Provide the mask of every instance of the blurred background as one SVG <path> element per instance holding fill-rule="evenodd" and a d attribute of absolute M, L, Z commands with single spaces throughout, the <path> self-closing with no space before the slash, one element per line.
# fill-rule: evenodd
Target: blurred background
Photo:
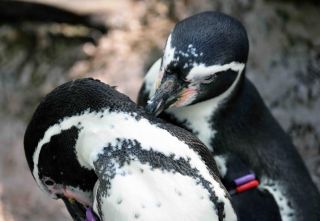
<path fill-rule="evenodd" d="M 23 136 L 27 124 L 40 99 L 57 86 L 71 79 L 86 77 L 94 77 L 112 85 L 135 100 L 144 75 L 152 63 L 161 55 L 166 38 L 176 22 L 195 13 L 207 10 L 215 10 L 224 12 L 241 20 L 248 32 L 250 43 L 250 52 L 247 70 L 247 76 L 253 81 L 271 110 L 282 126 L 291 136 L 318 187 L 320 188 L 320 26 L 320 1 L 276 0 L 181 0 L 171 1 L 143 0 L 43 0 L 7 1 L 1 0 L 0 5 L 0 180 L 0 221 L 32 221 L 48 221 L 71 220 L 60 202 L 50 199 L 39 190 L 32 177 L 24 157 Z"/>

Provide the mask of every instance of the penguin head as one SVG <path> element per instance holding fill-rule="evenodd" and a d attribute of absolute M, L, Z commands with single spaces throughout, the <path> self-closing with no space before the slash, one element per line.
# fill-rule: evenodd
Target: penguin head
<path fill-rule="evenodd" d="M 177 23 L 167 40 L 157 81 L 155 94 L 147 104 L 146 111 L 157 114 L 169 107 L 180 107 L 196 103 L 220 96 L 229 89 L 244 71 L 247 60 L 249 47 L 247 34 L 245 29 L 239 21 L 227 15 L 217 12 L 204 12 L 188 18 Z"/>
<path fill-rule="evenodd" d="M 62 122 L 69 118 L 85 112 L 98 112 L 106 108 L 113 110 L 127 110 L 131 109 L 130 105 L 134 106 L 129 98 L 117 92 L 111 87 L 93 79 L 81 79 L 66 83 L 58 87 L 46 96 L 37 108 L 27 128 L 24 138 L 24 145 L 26 158 L 30 169 L 34 178 L 41 189 L 50 196 L 55 199 L 62 199 L 65 203 L 74 220 L 85 220 L 86 207 L 92 207 L 92 193 L 97 177 L 93 170 L 80 164 L 75 148 L 79 132 L 82 128 L 81 121 L 76 124 L 72 124 L 68 125 L 64 128 L 60 126 Z"/>

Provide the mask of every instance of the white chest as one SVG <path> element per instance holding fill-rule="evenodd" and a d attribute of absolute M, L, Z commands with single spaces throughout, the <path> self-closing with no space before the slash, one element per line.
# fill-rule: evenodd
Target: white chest
<path fill-rule="evenodd" d="M 167 171 L 162 171 L 158 169 L 153 169 L 148 165 L 136 161 L 119 169 L 116 176 L 111 181 L 111 188 L 109 192 L 101 198 L 101 208 L 105 220 L 112 221 L 124 221 L 128 220 L 155 221 L 161 220 L 172 221 L 180 220 L 193 221 L 211 221 L 218 220 L 218 215 L 214 204 L 210 201 L 208 191 L 201 185 L 197 184 L 196 180 L 191 177 L 182 175 L 179 173 L 174 173 Z"/>

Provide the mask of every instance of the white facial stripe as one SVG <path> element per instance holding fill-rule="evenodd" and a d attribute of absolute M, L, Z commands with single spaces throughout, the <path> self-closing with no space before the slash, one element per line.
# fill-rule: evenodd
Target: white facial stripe
<path fill-rule="evenodd" d="M 188 220 L 192 221 L 203 220 L 203 221 L 218 220 L 218 216 L 216 211 L 213 210 L 214 206 L 210 200 L 208 191 L 202 185 L 198 185 L 195 179 L 180 174 L 180 173 L 164 172 L 158 169 L 153 169 L 149 164 L 142 164 L 138 161 L 134 160 L 123 167 L 117 169 L 117 174 L 111 181 L 111 188 L 108 196 L 101 197 L 101 210 L 103 213 L 103 217 L 107 217 L 111 221 L 119 221 L 130 220 L 137 218 L 142 221 L 155 220 L 165 220 L 169 221 L 178 220 Z M 227 211 L 230 205 L 225 205 L 226 215 L 225 220 L 236 220 L 233 211 Z M 119 174 L 126 174 L 125 176 Z"/>
<path fill-rule="evenodd" d="M 173 61 L 174 61 L 175 48 L 172 47 L 171 40 L 171 34 L 170 34 L 167 40 L 166 46 L 165 49 L 163 58 L 162 69 L 172 62 Z"/>
<path fill-rule="evenodd" d="M 51 126 L 49 132 L 47 130 L 44 136 L 39 142 L 37 146 L 33 155 L 33 161 L 34 165 L 32 173 L 41 190 L 46 193 L 50 195 L 47 191 L 45 186 L 42 183 L 39 176 L 39 172 L 38 163 L 41 150 L 43 146 L 44 145 L 49 142 L 50 142 L 51 137 L 60 133 L 61 133 L 62 130 L 65 130 L 70 128 L 74 125 L 63 124 L 65 125 L 54 124 L 56 125 Z"/>
<path fill-rule="evenodd" d="M 154 88 L 150 88 L 150 92 L 154 95 L 155 91 L 159 86 L 163 77 L 165 69 L 171 62 L 175 61 L 175 57 L 174 59 L 175 53 L 175 48 L 172 47 L 171 40 L 171 34 L 170 34 L 167 40 L 166 45 L 164 50 L 164 54 L 162 58 L 162 66 L 161 63 L 161 58 L 155 63 L 153 65 L 149 70 L 147 74 L 146 79 L 148 79 L 148 76 L 152 76 L 153 82 L 154 82 L 153 87 Z M 156 70 L 158 69 L 158 71 L 156 74 Z"/>
<path fill-rule="evenodd" d="M 281 219 L 284 221 L 295 221 L 295 210 L 291 208 L 288 206 L 290 201 L 285 193 L 285 191 L 284 186 L 279 183 L 279 182 L 278 182 L 265 177 L 261 178 L 261 184 L 259 185 L 259 189 L 266 190 L 273 196 L 280 210 Z"/>
<path fill-rule="evenodd" d="M 197 80 L 205 78 L 219 72 L 225 71 L 230 69 L 239 73 L 242 72 L 245 66 L 245 64 L 243 63 L 236 62 L 232 62 L 227 64 L 222 65 L 218 65 L 206 66 L 203 64 L 199 64 L 195 63 L 194 62 L 193 67 L 188 74 L 186 78 L 188 80 Z"/>

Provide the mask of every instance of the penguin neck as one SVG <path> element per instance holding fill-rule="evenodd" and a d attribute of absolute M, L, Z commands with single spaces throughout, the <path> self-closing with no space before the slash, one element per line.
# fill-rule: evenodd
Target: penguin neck
<path fill-rule="evenodd" d="M 119 139 L 130 139 L 139 140 L 144 138 L 139 137 L 139 131 L 143 137 L 148 131 L 144 131 L 148 124 L 147 120 L 143 118 L 137 117 L 136 113 L 130 113 L 124 112 L 118 111 L 120 112 L 109 112 L 105 114 L 102 113 L 99 117 L 95 116 L 94 119 L 84 119 L 81 124 L 82 128 L 79 133 L 77 142 L 75 148 L 77 155 L 78 160 L 81 165 L 86 168 L 90 169 L 94 169 L 94 162 L 98 160 L 99 155 L 104 154 L 104 150 L 108 145 L 115 146 Z M 136 129 L 139 127 L 139 130 Z"/>
<path fill-rule="evenodd" d="M 236 89 L 226 101 L 221 104 L 215 113 L 210 117 L 213 124 L 213 128 L 219 133 L 214 138 L 211 145 L 217 146 L 217 149 L 221 146 L 230 148 L 233 150 L 237 150 L 240 148 L 234 147 L 241 145 L 236 142 L 254 143 L 256 138 L 257 137 L 263 134 L 272 134 L 277 131 L 278 134 L 283 134 L 282 130 L 269 111 L 266 106 L 255 86 L 244 76 L 241 82 L 238 84 Z M 217 154 L 230 151 L 231 150 L 225 150 L 219 149 L 218 150 Z M 231 135 L 232 139 L 225 139 Z M 255 147 L 255 150 L 258 151 L 259 147 Z M 250 136 L 251 142 L 247 141 Z M 258 129 L 263 127 L 263 131 Z"/>

